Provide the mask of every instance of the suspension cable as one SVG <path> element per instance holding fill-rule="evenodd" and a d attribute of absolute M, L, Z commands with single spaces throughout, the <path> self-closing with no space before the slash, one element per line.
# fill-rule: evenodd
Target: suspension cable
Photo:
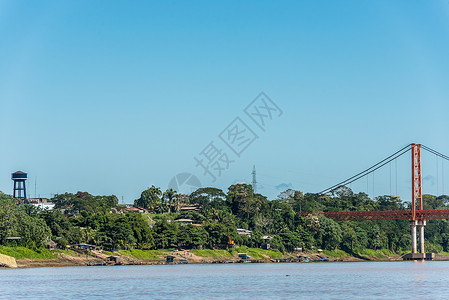
<path fill-rule="evenodd" d="M 397 164 L 397 160 L 395 160 L 395 196 L 398 196 L 398 179 Z"/>
<path fill-rule="evenodd" d="M 435 158 L 436 156 L 436 195 L 438 198 L 439 192 L 439 167 L 438 169 L 439 163 L 438 158 L 439 158 L 436 154 Z"/>
<path fill-rule="evenodd" d="M 444 162 L 445 161 L 441 160 L 442 162 L 442 167 L 441 165 L 442 169 L 442 195 L 444 195 L 444 183 L 445 185 L 444 178 Z"/>
<path fill-rule="evenodd" d="M 443 154 L 424 145 L 421 145 L 421 148 L 426 150 L 442 158 L 443 159 L 444 159 L 449 161 L 449 156 L 447 156 Z"/>
<path fill-rule="evenodd" d="M 324 194 L 329 192 L 333 190 L 338 187 L 343 186 L 358 180 L 359 179 L 373 172 L 394 160 L 398 158 L 409 151 L 410 151 L 410 147 L 408 147 L 412 144 L 408 144 L 408 145 L 391 155 L 367 169 L 351 177 L 320 192 L 320 194 Z"/>
<path fill-rule="evenodd" d="M 390 168 L 390 196 L 394 194 L 391 193 L 391 163 L 388 164 L 388 165 Z"/>
<path fill-rule="evenodd" d="M 424 149 L 433 154 L 437 156 L 437 160 L 439 156 L 440 157 L 441 157 L 442 178 L 442 195 L 444 195 L 444 160 L 445 160 L 449 161 L 449 156 L 443 154 L 439 152 L 424 145 L 421 145 L 422 149 Z M 438 161 L 437 164 L 437 172 L 439 171 L 438 168 Z M 437 174 L 437 180 L 439 179 Z M 438 182 L 437 185 L 438 187 Z M 438 192 L 437 193 L 438 195 Z"/>

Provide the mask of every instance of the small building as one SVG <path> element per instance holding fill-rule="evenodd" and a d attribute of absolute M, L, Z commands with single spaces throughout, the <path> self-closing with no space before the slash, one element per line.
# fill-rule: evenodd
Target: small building
<path fill-rule="evenodd" d="M 180 211 L 201 211 L 201 207 L 198 205 L 192 205 L 190 206 L 185 206 L 180 208 Z"/>
<path fill-rule="evenodd" d="M 57 243 L 50 239 L 47 244 L 47 248 L 51 250 L 53 250 L 57 249 L 57 245 L 58 247 Z"/>
<path fill-rule="evenodd" d="M 251 237 L 252 231 L 245 229 L 239 229 L 238 227 L 237 232 L 240 235 L 245 235 Z"/>
<path fill-rule="evenodd" d="M 168 255 L 170 256 L 166 256 L 166 263 L 173 263 L 175 258 L 175 256 Z"/>
<path fill-rule="evenodd" d="M 299 255 L 298 257 L 300 262 L 308 262 L 310 261 L 310 257 L 306 255 Z"/>
<path fill-rule="evenodd" d="M 264 242 L 261 246 L 262 249 L 267 250 L 271 249 L 270 240 L 274 239 L 273 238 L 273 236 L 265 235 L 264 237 L 263 235 L 261 239 L 265 240 L 264 241 Z"/>
<path fill-rule="evenodd" d="M 193 220 L 191 219 L 178 219 L 174 221 L 179 222 L 183 225 L 187 225 L 191 224 L 189 225 L 193 224 Z"/>
<path fill-rule="evenodd" d="M 142 207 L 128 206 L 126 207 L 126 211 L 140 213 L 148 213 L 148 210 Z"/>
<path fill-rule="evenodd" d="M 31 198 L 26 200 L 28 204 L 32 205 L 43 210 L 53 210 L 55 206 L 56 205 L 51 202 L 49 202 L 47 198 Z"/>
<path fill-rule="evenodd" d="M 267 250 L 271 249 L 271 247 L 270 243 L 263 243 L 261 246 L 262 249 Z"/>
<path fill-rule="evenodd" d="M 46 203 L 48 202 L 48 198 L 28 198 L 27 201 L 28 204 L 33 204 Z"/>
<path fill-rule="evenodd" d="M 239 260 L 240 259 L 244 259 L 242 260 L 250 259 L 250 256 L 246 253 L 238 253 Z"/>
<path fill-rule="evenodd" d="M 110 264 L 114 264 L 119 265 L 124 263 L 121 261 L 121 257 L 119 256 L 109 256 L 108 259 L 107 263 Z"/>

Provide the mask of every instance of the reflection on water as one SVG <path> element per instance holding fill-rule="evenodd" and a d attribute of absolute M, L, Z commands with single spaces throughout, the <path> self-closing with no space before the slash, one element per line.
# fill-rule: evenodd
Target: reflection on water
<path fill-rule="evenodd" d="M 402 262 L 321 263 L 271 264 L 194 265 L 90 267 L 41 268 L 31 269 L 8 269 L 0 270 L 0 298 L 5 299 L 21 298 L 38 299 L 134 298 L 161 299 L 221 298 L 226 299 L 258 298 L 273 299 L 281 298 L 324 299 L 406 299 L 418 297 L 425 299 L 447 299 L 449 295 L 449 262 Z"/>

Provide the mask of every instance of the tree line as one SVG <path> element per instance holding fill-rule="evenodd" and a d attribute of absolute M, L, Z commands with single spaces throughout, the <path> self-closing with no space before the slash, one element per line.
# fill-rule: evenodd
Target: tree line
<path fill-rule="evenodd" d="M 25 246 L 30 248 L 43 247 L 51 240 L 63 248 L 70 244 L 86 243 L 98 245 L 108 250 L 136 248 L 140 249 L 195 248 L 227 248 L 231 239 L 238 246 L 260 247 L 267 243 L 283 252 L 292 251 L 296 248 L 311 249 L 340 249 L 353 254 L 362 249 L 387 249 L 395 253 L 410 250 L 410 239 L 408 220 L 352 221 L 336 222 L 323 216 L 320 211 L 346 211 L 397 210 L 410 209 L 410 204 L 394 196 L 381 196 L 371 199 L 364 193 L 354 193 L 350 188 L 342 187 L 335 190 L 329 196 L 286 189 L 275 200 L 269 200 L 261 194 L 255 193 L 251 185 L 237 184 L 230 186 L 226 192 L 216 188 L 200 188 L 189 195 L 179 194 L 172 190 L 163 191 L 154 186 L 144 190 L 134 204 L 148 213 L 129 212 L 124 205 L 120 205 L 116 196 L 95 196 L 85 192 L 57 194 L 51 200 L 55 205 L 54 210 L 40 210 L 28 204 L 17 205 L 13 197 L 0 192 L 0 244 Z M 429 220 L 425 229 L 426 251 L 431 252 L 449 251 L 449 228 L 447 220 Z M 424 195 L 424 209 L 449 209 L 449 196 Z M 237 228 L 250 230 L 252 235 L 240 235 Z M 194 205 L 198 210 L 181 210 L 181 207 Z M 186 224 L 177 220 L 190 219 L 194 224 Z M 299 213 L 311 213 L 304 217 Z"/>

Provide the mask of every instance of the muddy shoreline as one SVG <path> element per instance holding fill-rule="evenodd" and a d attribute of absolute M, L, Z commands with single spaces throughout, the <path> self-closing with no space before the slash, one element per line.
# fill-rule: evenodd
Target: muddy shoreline
<path fill-rule="evenodd" d="M 172 253 L 174 257 L 173 262 L 166 263 L 165 256 L 160 255 L 160 260 L 142 260 L 132 257 L 117 254 L 118 262 L 109 261 L 109 255 L 103 254 L 99 252 L 95 253 L 89 253 L 89 255 L 82 255 L 74 256 L 61 253 L 54 259 L 16 259 L 18 268 L 58 267 L 87 266 L 140 265 L 182 264 L 202 264 L 225 263 L 238 263 L 242 262 L 265 263 L 283 263 L 294 262 L 298 263 L 331 262 L 356 262 L 379 261 L 403 261 L 400 255 L 379 259 L 380 258 L 344 256 L 336 258 L 320 253 L 304 253 L 300 255 L 295 255 L 291 254 L 279 259 L 264 258 L 260 259 L 254 259 L 247 261 L 243 261 L 233 257 L 219 259 L 215 259 L 210 257 L 201 257 L 187 251 L 176 253 Z M 435 260 L 449 260 L 449 256 L 436 255 Z"/>

